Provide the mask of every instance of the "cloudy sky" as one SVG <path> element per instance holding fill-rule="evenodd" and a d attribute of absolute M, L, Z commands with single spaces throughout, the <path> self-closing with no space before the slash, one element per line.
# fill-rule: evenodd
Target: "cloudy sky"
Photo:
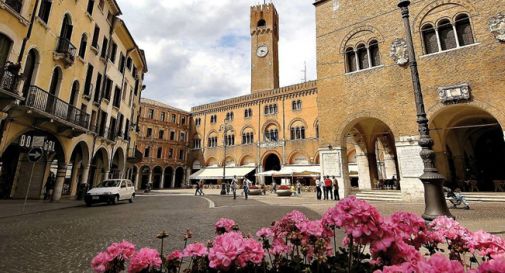
<path fill-rule="evenodd" d="M 144 97 L 155 99 L 189 111 L 192 106 L 250 93 L 250 56 L 249 7 L 264 0 L 253 0 L 117 0 L 123 12 L 122 16 L 140 47 L 145 50 L 149 69 L 145 82 L 147 88 L 143 94 Z M 280 39 L 279 43 L 280 65 L 280 81 L 282 86 L 302 82 L 304 62 L 307 62 L 307 80 L 316 79 L 315 48 L 315 11 L 311 0 L 273 0 L 280 15 Z"/>

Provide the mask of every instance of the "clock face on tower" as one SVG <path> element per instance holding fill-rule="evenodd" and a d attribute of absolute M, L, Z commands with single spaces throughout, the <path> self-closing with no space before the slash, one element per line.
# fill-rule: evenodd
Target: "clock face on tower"
<path fill-rule="evenodd" d="M 260 45 L 262 46 L 258 46 L 257 51 L 256 53 L 258 57 L 265 57 L 268 53 L 268 47 L 265 45 Z"/>

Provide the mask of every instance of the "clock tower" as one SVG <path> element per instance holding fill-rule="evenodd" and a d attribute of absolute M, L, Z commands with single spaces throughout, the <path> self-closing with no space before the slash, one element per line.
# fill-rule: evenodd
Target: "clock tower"
<path fill-rule="evenodd" d="M 274 5 L 271 3 L 251 6 L 251 21 L 250 25 L 251 35 L 251 91 L 254 93 L 274 89 L 279 87 L 279 71 L 278 50 L 279 28 L 279 17 Z"/>

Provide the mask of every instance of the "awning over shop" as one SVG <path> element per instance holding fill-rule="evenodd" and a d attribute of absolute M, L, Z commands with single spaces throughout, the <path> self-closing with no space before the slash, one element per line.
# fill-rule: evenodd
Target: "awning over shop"
<path fill-rule="evenodd" d="M 299 177 L 318 177 L 320 174 L 320 166 L 318 165 L 305 165 L 301 166 L 284 166 L 281 170 L 277 171 L 268 171 L 256 174 L 258 175 L 256 176 L 263 176 L 286 177 L 294 176 Z"/>
<path fill-rule="evenodd" d="M 189 176 L 191 180 L 208 179 L 223 179 L 223 167 L 217 168 L 204 168 Z M 225 179 L 231 179 L 235 176 L 240 179 L 255 170 L 255 166 L 250 166 L 246 167 L 227 167 L 225 172 L 226 176 Z"/>

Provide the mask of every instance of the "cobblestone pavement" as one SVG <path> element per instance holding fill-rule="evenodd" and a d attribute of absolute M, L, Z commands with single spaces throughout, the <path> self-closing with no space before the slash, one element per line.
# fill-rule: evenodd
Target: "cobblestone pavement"
<path fill-rule="evenodd" d="M 239 197 L 234 201 L 231 196 L 219 196 L 219 191 L 208 190 L 204 198 L 194 197 L 192 189 L 180 191 L 157 191 L 137 198 L 134 204 L 123 203 L 113 206 L 99 205 L 89 208 L 82 206 L 15 216 L 0 218 L 0 273 L 63 272 L 90 272 L 90 261 L 93 256 L 112 242 L 126 239 L 140 246 L 159 247 L 159 240 L 154 237 L 162 230 L 166 230 L 169 235 L 166 251 L 182 247 L 182 233 L 189 227 L 193 232 L 193 241 L 205 241 L 213 237 L 213 224 L 221 217 L 228 217 L 237 221 L 244 233 L 254 233 L 259 227 L 266 226 L 286 213 L 294 209 L 299 209 L 312 219 L 318 218 L 330 207 L 335 205 L 336 201 L 317 201 L 312 194 L 305 193 L 300 197 L 289 197 L 281 198 L 271 194 L 264 196 L 253 196 L 247 201 Z M 471 230 L 482 229 L 505 237 L 505 203 L 473 203 L 471 210 L 450 210 L 460 222 Z M 399 203 L 372 202 L 385 216 L 399 210 L 409 211 L 420 214 L 425 207 L 420 203 Z M 5 209 L 4 203 L 0 203 L 0 210 Z M 76 204 L 59 204 L 63 207 Z"/>
<path fill-rule="evenodd" d="M 212 238 L 214 229 L 213 224 L 221 217 L 229 217 L 236 220 L 245 233 L 254 233 L 259 227 L 269 226 L 271 222 L 294 208 L 289 206 L 273 206 L 254 200 L 232 199 L 231 197 L 211 196 L 206 199 L 192 196 L 160 195 L 153 194 L 146 196 L 139 196 L 132 205 L 127 202 L 112 206 L 96 205 L 90 208 L 83 206 L 19 216 L 0 218 L 0 273 L 61 272 L 90 272 L 90 261 L 93 256 L 112 242 L 126 239 L 140 246 L 159 247 L 159 240 L 154 237 L 162 230 L 166 230 L 170 235 L 166 251 L 175 248 L 182 248 L 183 243 L 181 234 L 189 227 L 193 232 L 193 241 L 205 241 Z M 299 209 L 312 218 L 318 218 L 318 214 L 301 206 Z M 208 208 L 211 203 L 215 204 L 216 208 Z"/>

